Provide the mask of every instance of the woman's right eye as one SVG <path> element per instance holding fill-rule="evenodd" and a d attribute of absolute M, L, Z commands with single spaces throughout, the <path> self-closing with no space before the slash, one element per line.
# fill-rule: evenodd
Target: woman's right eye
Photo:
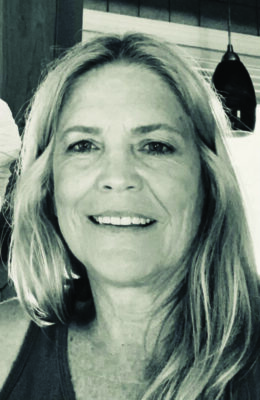
<path fill-rule="evenodd" d="M 98 147 L 92 142 L 88 140 L 81 140 L 77 142 L 70 145 L 69 144 L 68 150 L 69 152 L 88 153 L 93 151 L 98 150 Z"/>

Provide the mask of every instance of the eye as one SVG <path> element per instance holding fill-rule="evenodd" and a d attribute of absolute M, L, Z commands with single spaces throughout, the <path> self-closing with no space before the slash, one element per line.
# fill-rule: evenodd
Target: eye
<path fill-rule="evenodd" d="M 176 150 L 174 146 L 161 142 L 150 142 L 148 143 L 147 143 L 143 146 L 142 151 L 148 154 L 155 155 L 162 155 L 173 154 Z"/>
<path fill-rule="evenodd" d="M 88 140 L 81 140 L 77 142 L 70 145 L 69 144 L 68 151 L 73 152 L 83 153 L 87 153 L 98 150 L 98 147 L 92 142 Z"/>

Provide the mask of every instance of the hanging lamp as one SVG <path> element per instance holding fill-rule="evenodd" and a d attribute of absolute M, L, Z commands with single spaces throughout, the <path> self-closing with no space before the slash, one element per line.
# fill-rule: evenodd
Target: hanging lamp
<path fill-rule="evenodd" d="M 229 118 L 234 131 L 234 135 L 238 136 L 245 135 L 254 130 L 256 118 L 256 96 L 252 81 L 248 72 L 244 65 L 240 60 L 239 56 L 233 51 L 233 47 L 231 43 L 231 29 L 230 6 L 230 0 L 228 2 L 228 44 L 226 53 L 223 56 L 221 61 L 217 66 L 212 78 L 212 81 L 217 91 L 221 96 L 223 104 Z"/>

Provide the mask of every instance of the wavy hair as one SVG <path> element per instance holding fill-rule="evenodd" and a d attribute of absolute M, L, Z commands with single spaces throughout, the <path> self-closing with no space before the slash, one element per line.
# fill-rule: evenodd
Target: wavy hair
<path fill-rule="evenodd" d="M 172 279 L 173 284 L 167 298 L 168 311 L 158 339 L 166 337 L 164 354 L 158 354 L 156 345 L 149 370 L 150 383 L 141 400 L 162 400 L 235 399 L 238 388 L 248 394 L 243 398 L 252 399 L 244 377 L 256 358 L 257 339 L 259 335 L 259 299 L 258 278 L 246 220 L 238 184 L 230 162 L 224 141 L 230 130 L 224 111 L 213 89 L 194 68 L 189 67 L 179 49 L 168 45 L 151 36 L 134 33 L 121 36 L 113 35 L 98 37 L 88 42 L 77 45 L 50 66 L 32 101 L 24 133 L 17 184 L 14 194 L 14 214 L 10 258 L 10 274 L 21 303 L 36 323 L 42 325 L 58 321 L 67 322 L 70 317 L 71 307 L 76 295 L 73 290 L 75 274 L 81 274 L 81 269 L 75 267 L 76 262 L 62 238 L 53 209 L 52 157 L 55 133 L 62 108 L 73 85 L 81 75 L 108 63 L 123 62 L 142 65 L 158 74 L 167 83 L 177 96 L 193 126 L 193 133 L 200 155 L 205 197 L 201 222 L 197 233 L 177 272 Z"/>

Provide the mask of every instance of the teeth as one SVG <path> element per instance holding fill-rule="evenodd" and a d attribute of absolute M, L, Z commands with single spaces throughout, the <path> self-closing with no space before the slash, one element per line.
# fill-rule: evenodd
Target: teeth
<path fill-rule="evenodd" d="M 110 219 L 110 223 L 113 225 L 119 225 L 120 223 L 120 217 L 111 217 Z"/>
<path fill-rule="evenodd" d="M 121 218 L 120 219 L 120 225 L 126 225 L 124 226 L 131 225 L 131 218 L 129 217 L 123 217 Z"/>
<path fill-rule="evenodd" d="M 99 216 L 97 217 L 92 217 L 100 224 L 106 224 L 120 226 L 120 225 L 124 226 L 137 225 L 145 225 L 150 223 L 151 221 L 152 220 L 148 218 L 132 217 L 113 217 L 105 216 L 103 217 Z"/>

